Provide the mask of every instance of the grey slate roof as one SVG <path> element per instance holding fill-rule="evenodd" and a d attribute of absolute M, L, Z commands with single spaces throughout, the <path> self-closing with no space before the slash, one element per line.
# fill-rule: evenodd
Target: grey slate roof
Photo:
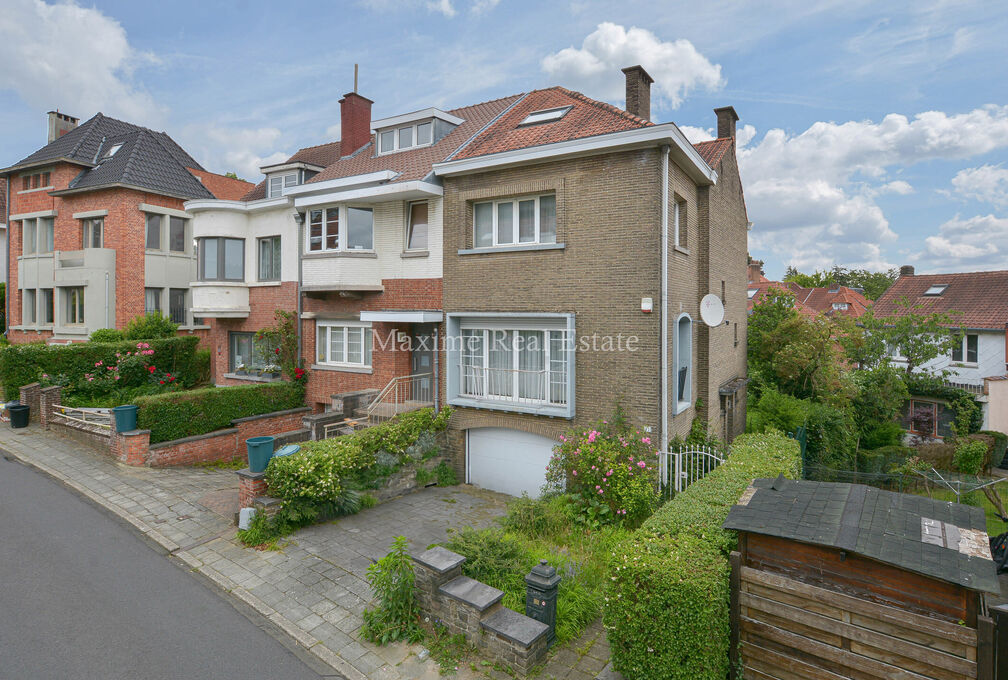
<path fill-rule="evenodd" d="M 980 508 L 853 484 L 787 480 L 782 477 L 777 479 L 757 479 L 752 483 L 756 490 L 747 503 L 732 506 L 723 528 L 773 536 L 840 549 L 930 577 L 960 585 L 972 590 L 1000 593 L 995 566 L 990 557 L 963 552 L 959 547 L 959 537 L 963 530 L 986 531 L 985 514 Z M 947 523 L 944 532 L 946 543 L 940 538 L 935 542 L 923 539 L 922 519 Z"/>
<path fill-rule="evenodd" d="M 185 168 L 205 170 L 167 134 L 108 117 L 98 113 L 86 122 L 17 163 L 8 170 L 31 166 L 63 159 L 83 165 L 81 173 L 71 181 L 66 192 L 115 185 L 128 185 L 183 198 L 213 198 L 212 193 Z M 121 148 L 109 158 L 106 153 L 117 144 L 122 144 Z"/>

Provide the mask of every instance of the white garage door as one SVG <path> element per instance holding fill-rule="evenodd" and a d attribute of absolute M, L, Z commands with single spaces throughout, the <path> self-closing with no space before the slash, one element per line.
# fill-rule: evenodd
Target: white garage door
<path fill-rule="evenodd" d="M 546 467 L 552 454 L 553 447 L 557 442 L 546 437 L 521 431 L 502 428 L 482 428 L 468 430 L 468 466 L 469 482 L 480 487 L 520 497 L 523 492 L 534 498 L 539 496 L 545 480 Z"/>

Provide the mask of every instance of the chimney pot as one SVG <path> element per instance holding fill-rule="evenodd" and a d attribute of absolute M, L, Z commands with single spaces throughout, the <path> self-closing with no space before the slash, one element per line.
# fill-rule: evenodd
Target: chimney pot
<path fill-rule="evenodd" d="M 714 108 L 717 120 L 717 137 L 720 138 L 736 137 L 736 124 L 739 118 L 735 110 L 732 106 L 724 106 L 726 107 Z"/>
<path fill-rule="evenodd" d="M 48 143 L 50 143 L 77 127 L 79 119 L 57 111 L 48 111 Z"/>
<path fill-rule="evenodd" d="M 626 82 L 626 95 L 625 110 L 630 113 L 650 122 L 651 117 L 650 102 L 650 87 L 655 80 L 639 65 L 622 68 Z"/>
<path fill-rule="evenodd" d="M 341 155 L 346 156 L 351 154 L 370 142 L 371 136 L 370 128 L 372 100 L 365 98 L 354 91 L 345 95 L 340 101 L 341 131 Z"/>
<path fill-rule="evenodd" d="M 910 277 L 915 275 L 915 270 L 914 266 L 910 265 L 904 265 L 900 267 L 899 274 L 900 277 Z"/>

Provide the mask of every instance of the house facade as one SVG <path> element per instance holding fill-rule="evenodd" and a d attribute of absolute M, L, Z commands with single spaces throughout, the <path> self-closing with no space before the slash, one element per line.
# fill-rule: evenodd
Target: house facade
<path fill-rule="evenodd" d="M 993 402 L 989 382 L 1008 375 L 1008 271 L 972 272 L 916 275 L 913 266 L 901 266 L 899 279 L 875 302 L 874 314 L 880 318 L 902 314 L 906 308 L 900 302 L 905 300 L 911 308 L 918 307 L 920 313 L 943 312 L 952 315 L 954 329 L 963 328 L 962 338 L 949 354 L 934 359 L 917 370 L 932 373 L 945 370 L 947 383 L 974 393 L 981 404 L 984 415 L 984 428 L 1003 427 L 1002 420 L 992 421 L 991 413 L 1005 411 L 1006 404 Z M 944 436 L 953 417 L 940 400 L 915 396 L 908 405 L 905 425 L 915 434 L 926 436 Z M 909 415 L 919 408 L 933 411 L 935 427 L 932 432 L 915 432 Z M 900 356 L 894 356 L 895 363 L 899 366 Z"/>
<path fill-rule="evenodd" d="M 182 210 L 185 199 L 240 195 L 251 187 L 248 183 L 207 172 L 167 135 L 98 114 L 79 126 L 77 119 L 58 112 L 49 112 L 49 144 L 2 172 L 9 185 L 9 250 L 8 337 L 13 343 L 41 340 L 53 342 L 83 341 L 97 328 L 123 328 L 130 319 L 149 311 L 161 311 L 190 333 L 202 327 L 192 312 L 191 282 L 196 267 L 189 213 Z"/>

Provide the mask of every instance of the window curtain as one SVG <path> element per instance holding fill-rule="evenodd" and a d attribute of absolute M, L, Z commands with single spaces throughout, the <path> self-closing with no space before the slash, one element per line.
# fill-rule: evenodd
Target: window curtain
<path fill-rule="evenodd" d="M 567 349 L 565 339 L 565 333 L 561 331 L 550 331 L 550 360 L 549 383 L 549 402 L 567 404 Z"/>
<path fill-rule="evenodd" d="M 513 375 L 514 331 L 493 330 L 489 332 L 490 340 L 488 351 L 488 394 L 499 396 L 513 396 L 514 392 Z"/>
<path fill-rule="evenodd" d="M 462 351 L 462 390 L 464 394 L 481 396 L 485 393 L 484 364 L 484 330 L 462 330 L 462 337 L 463 344 Z"/>
<path fill-rule="evenodd" d="M 519 397 L 534 400 L 543 400 L 546 396 L 546 382 L 545 363 L 546 353 L 544 331 L 519 331 L 518 338 L 518 360 L 519 376 L 518 381 Z"/>

